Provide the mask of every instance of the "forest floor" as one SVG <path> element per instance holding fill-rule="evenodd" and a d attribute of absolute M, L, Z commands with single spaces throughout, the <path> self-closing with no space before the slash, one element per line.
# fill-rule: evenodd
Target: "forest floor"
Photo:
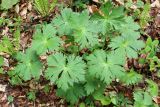
<path fill-rule="evenodd" d="M 33 85 L 31 80 L 28 84 L 30 85 L 18 86 L 13 86 L 9 84 L 9 79 L 8 75 L 1 75 L 0 73 L 0 107 L 34 107 L 32 106 L 39 107 L 64 107 L 67 105 L 65 101 L 55 96 L 55 87 L 52 87 L 48 95 L 44 92 L 40 90 L 39 91 L 36 95 L 37 99 L 33 102 L 34 101 L 29 101 L 26 97 L 26 92 L 31 89 L 36 87 Z M 13 17 L 14 18 L 19 16 L 22 19 L 20 24 L 21 32 L 21 37 L 20 41 L 21 49 L 22 50 L 26 49 L 31 42 L 34 29 L 35 25 L 44 22 L 44 21 L 49 22 L 54 18 L 55 14 L 60 12 L 59 11 L 56 7 L 49 17 L 45 18 L 41 18 L 41 16 L 34 10 L 32 5 L 30 1 L 26 0 L 21 0 L 19 4 L 15 6 L 7 12 L 0 11 L 0 16 L 2 17 L 9 18 L 11 22 L 9 23 L 14 23 Z M 157 4 L 156 6 L 152 6 L 150 13 L 150 14 L 153 19 L 152 21 L 147 24 L 149 25 L 145 28 L 144 32 L 151 36 L 151 38 L 160 40 L 160 3 L 159 5 Z M 4 26 L 0 26 L 0 35 L 11 35 L 10 33 L 10 29 L 14 29 L 14 27 Z M 8 58 L 10 57 L 6 55 L 6 59 L 5 61 L 6 63 L 4 67 L 7 70 L 12 68 L 12 64 L 14 65 L 12 61 Z M 160 86 L 160 79 L 152 73 L 152 77 L 155 82 Z M 9 96 L 10 95 L 14 97 L 14 101 L 11 103 L 8 102 L 7 96 Z M 137 65 L 133 62 L 135 61 L 130 61 L 127 66 L 131 64 L 135 64 L 135 68 Z M 41 86 L 38 87 L 43 87 L 43 85 L 42 84 L 46 82 L 41 79 Z M 160 58 L 160 52 L 157 56 Z M 94 4 L 90 4 L 87 6 L 91 6 Z M 152 4 L 155 2 L 153 1 L 150 3 Z M 156 99 L 160 100 L 160 97 Z"/>

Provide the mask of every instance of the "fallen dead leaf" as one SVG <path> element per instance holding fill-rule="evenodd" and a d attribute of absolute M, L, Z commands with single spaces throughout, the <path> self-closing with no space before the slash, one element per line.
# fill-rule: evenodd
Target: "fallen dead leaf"
<path fill-rule="evenodd" d="M 43 55 L 41 56 L 40 57 L 41 60 L 46 60 L 47 58 L 47 56 L 45 55 Z"/>
<path fill-rule="evenodd" d="M 157 97 L 153 97 L 153 101 L 157 104 L 160 104 L 160 97 L 158 95 Z"/>
<path fill-rule="evenodd" d="M 159 0 L 155 0 L 151 5 L 151 7 L 155 7 L 160 8 L 160 1 Z"/>
<path fill-rule="evenodd" d="M 155 24 L 158 26 L 156 27 L 160 27 L 160 15 L 156 15 L 158 16 L 155 18 Z"/>
<path fill-rule="evenodd" d="M 30 1 L 28 4 L 28 7 L 27 7 L 30 12 L 32 9 L 32 5 Z"/>
<path fill-rule="evenodd" d="M 93 0 L 94 2 L 99 3 L 100 3 L 99 0 Z"/>
<path fill-rule="evenodd" d="M 27 9 L 27 7 L 24 7 L 22 11 L 21 10 L 20 14 L 23 19 L 26 19 Z"/>
<path fill-rule="evenodd" d="M 20 9 L 19 10 L 19 5 L 18 3 L 15 7 L 15 10 L 17 14 L 19 13 Z"/>
<path fill-rule="evenodd" d="M 6 28 L 2 31 L 2 35 L 8 35 L 9 29 L 8 27 L 4 27 Z"/>
<path fill-rule="evenodd" d="M 0 84 L 0 92 L 5 92 L 6 90 L 6 86 L 8 85 L 4 85 Z"/>
<path fill-rule="evenodd" d="M 8 59 L 4 58 L 4 66 L 9 67 L 9 63 Z"/>
<path fill-rule="evenodd" d="M 118 4 L 123 5 L 124 5 L 124 0 L 115 0 Z"/>
<path fill-rule="evenodd" d="M 94 13 L 99 11 L 96 5 L 90 5 L 92 6 L 88 6 L 88 9 L 90 13 Z"/>

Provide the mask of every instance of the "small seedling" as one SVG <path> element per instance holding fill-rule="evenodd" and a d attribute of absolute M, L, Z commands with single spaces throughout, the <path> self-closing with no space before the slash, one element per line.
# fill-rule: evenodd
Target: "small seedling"
<path fill-rule="evenodd" d="M 10 95 L 9 94 L 8 98 L 7 98 L 9 103 L 12 103 L 14 101 L 14 97 Z"/>

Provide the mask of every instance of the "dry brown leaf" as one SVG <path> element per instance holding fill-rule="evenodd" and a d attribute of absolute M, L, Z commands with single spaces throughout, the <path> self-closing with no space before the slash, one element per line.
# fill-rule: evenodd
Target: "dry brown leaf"
<path fill-rule="evenodd" d="M 114 0 L 121 5 L 124 5 L 124 0 Z"/>
<path fill-rule="evenodd" d="M 138 9 L 137 8 L 137 6 L 136 5 L 132 5 L 130 8 L 134 10 Z"/>
<path fill-rule="evenodd" d="M 32 5 L 30 1 L 28 4 L 28 7 L 27 7 L 30 12 L 32 9 Z"/>
<path fill-rule="evenodd" d="M 99 0 L 93 0 L 94 2 L 99 3 Z"/>
<path fill-rule="evenodd" d="M 155 24 L 158 26 L 156 27 L 160 27 L 160 15 L 156 15 L 158 16 L 155 18 Z"/>
<path fill-rule="evenodd" d="M 26 20 L 27 11 L 27 7 L 24 7 L 22 11 L 21 10 L 20 14 L 24 20 L 25 18 Z"/>
<path fill-rule="evenodd" d="M 153 97 L 153 101 L 157 104 L 160 104 L 160 97 L 158 95 L 157 97 Z"/>
<path fill-rule="evenodd" d="M 92 6 L 88 6 L 88 9 L 90 13 L 92 13 L 99 12 L 99 11 L 96 5 L 90 5 Z"/>
<path fill-rule="evenodd" d="M 4 66 L 9 67 L 9 63 L 8 59 L 4 58 Z"/>
<path fill-rule="evenodd" d="M 160 1 L 159 0 L 155 0 L 151 5 L 151 7 L 155 7 L 160 8 Z"/>
<path fill-rule="evenodd" d="M 6 86 L 8 85 L 4 85 L 0 84 L 0 92 L 5 92 L 6 90 Z"/>
<path fill-rule="evenodd" d="M 45 55 L 43 55 L 41 56 L 40 57 L 41 60 L 46 60 L 47 58 L 47 56 Z"/>
<path fill-rule="evenodd" d="M 20 10 L 19 5 L 18 3 L 15 7 L 15 10 L 17 14 L 18 14 Z"/>
<path fill-rule="evenodd" d="M 3 29 L 2 34 L 3 35 L 8 35 L 9 29 L 8 27 L 5 27 L 5 29 Z"/>

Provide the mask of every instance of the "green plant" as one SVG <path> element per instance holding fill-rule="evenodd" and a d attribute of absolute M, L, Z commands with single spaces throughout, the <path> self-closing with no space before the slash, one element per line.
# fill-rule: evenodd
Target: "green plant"
<path fill-rule="evenodd" d="M 9 72 L 9 75 L 12 76 L 11 83 L 13 84 L 17 84 L 17 82 L 19 83 L 21 82 L 20 78 L 21 79 L 25 81 L 33 79 L 32 78 L 32 77 L 36 79 L 39 79 L 41 74 L 42 69 L 42 65 L 38 58 L 38 56 L 35 51 L 34 51 L 30 49 L 28 49 L 25 54 L 23 53 L 18 53 L 17 55 L 17 59 L 19 62 L 16 67 L 13 71 Z"/>
<path fill-rule="evenodd" d="M 149 63 L 150 71 L 158 71 L 156 70 L 160 68 L 160 59 L 156 56 L 157 50 L 159 43 L 159 41 L 157 40 L 153 40 L 149 37 L 146 42 L 146 46 L 145 47 L 141 52 L 141 53 L 146 55 L 146 57 L 144 58 L 139 59 L 139 62 L 143 64 L 147 63 L 148 65 Z"/>
<path fill-rule="evenodd" d="M 74 83 L 79 83 L 85 81 L 85 66 L 86 66 L 84 62 L 83 63 L 82 58 L 77 56 L 77 57 L 73 55 L 67 56 L 64 55 L 60 53 L 56 53 L 56 54 L 49 56 L 47 62 L 48 62 L 48 66 L 49 66 L 47 70 L 46 71 L 46 76 L 45 74 L 46 78 L 47 78 L 53 83 L 55 83 L 58 87 L 59 88 L 60 88 L 65 91 L 74 85 Z"/>
<path fill-rule="evenodd" d="M 7 10 L 11 8 L 13 7 L 11 6 L 13 6 L 19 2 L 19 0 L 2 0 L 1 4 L 0 5 L 0 9 L 3 10 Z"/>
<path fill-rule="evenodd" d="M 9 72 L 10 78 L 10 82 L 15 85 L 31 80 L 35 80 L 38 81 L 40 77 L 42 77 L 50 81 L 51 86 L 53 84 L 57 86 L 56 95 L 62 98 L 64 98 L 73 105 L 83 98 L 88 98 L 92 103 L 92 100 L 96 100 L 100 101 L 102 105 L 116 104 L 124 106 L 130 103 L 127 98 L 125 99 L 123 95 L 116 95 L 115 99 L 121 98 L 117 102 L 119 103 L 113 103 L 114 101 L 109 98 L 113 96 L 105 96 L 104 93 L 106 88 L 110 88 L 114 84 L 122 84 L 125 86 L 132 86 L 139 83 L 142 79 L 142 75 L 135 72 L 134 69 L 126 71 L 124 66 L 128 58 L 129 59 L 138 58 L 140 50 L 145 47 L 144 42 L 140 38 L 140 31 L 139 33 L 140 26 L 135 22 L 134 22 L 133 18 L 126 15 L 125 14 L 123 7 L 114 7 L 110 1 L 100 7 L 100 13 L 88 14 L 90 13 L 86 10 L 79 13 L 77 12 L 73 12 L 70 8 L 66 8 L 61 11 L 61 14 L 56 15 L 52 22 L 48 24 L 43 24 L 37 27 L 36 28 L 31 45 L 24 53 L 20 52 L 17 53 L 15 58 L 18 62 L 12 71 Z M 35 98 L 35 93 L 29 93 L 30 99 Z M 41 56 L 46 56 L 46 59 L 41 59 Z M 111 36 L 106 35 L 113 31 Z M 135 102 L 137 97 L 135 92 Z M 127 103 L 122 101 L 127 99 Z M 146 93 L 140 92 L 141 95 Z"/>
<path fill-rule="evenodd" d="M 1 55 L 0 57 L 0 74 L 3 74 L 3 70 L 2 66 L 4 65 L 4 59 Z"/>
<path fill-rule="evenodd" d="M 134 106 L 137 107 L 144 107 L 145 106 L 158 107 L 158 104 L 155 104 L 153 101 L 153 97 L 159 96 L 158 95 L 158 85 L 154 82 L 150 80 L 147 79 L 146 81 L 148 84 L 148 88 L 147 86 L 146 90 L 140 90 L 140 89 L 135 91 L 134 94 L 134 101 L 135 99 Z"/>
<path fill-rule="evenodd" d="M 144 5 L 143 10 L 139 16 L 140 21 L 140 25 L 142 28 L 146 27 L 148 23 L 151 19 L 149 12 L 150 12 L 151 8 L 149 3 L 148 3 Z"/>
<path fill-rule="evenodd" d="M 52 1 L 44 0 L 34 0 L 34 3 L 37 11 L 44 17 L 44 16 L 48 16 L 53 10 L 56 5 L 57 1 L 58 0 L 50 0 Z"/>
<path fill-rule="evenodd" d="M 134 98 L 135 102 L 134 106 L 137 107 L 149 106 L 152 105 L 153 101 L 152 103 L 152 98 L 149 94 L 148 92 L 138 91 L 136 92 L 134 92 Z"/>
<path fill-rule="evenodd" d="M 13 54 L 14 52 L 14 47 L 12 43 L 9 38 L 10 37 L 5 36 L 4 35 L 0 44 L 0 52 L 4 52 L 9 54 Z"/>
<path fill-rule="evenodd" d="M 14 101 L 14 97 L 10 95 L 7 97 L 9 103 L 13 102 Z"/>
<path fill-rule="evenodd" d="M 106 54 L 106 52 L 102 50 L 96 50 L 95 52 L 87 57 L 88 65 L 88 72 L 91 76 L 95 76 L 95 77 L 100 79 L 102 81 L 107 84 L 109 84 L 116 78 L 121 78 L 119 77 L 123 76 L 123 74 L 124 70 L 122 66 L 124 63 L 124 59 L 119 58 L 117 54 L 112 53 L 110 54 Z"/>
<path fill-rule="evenodd" d="M 94 100 L 100 101 L 103 107 L 104 106 L 111 104 L 111 102 L 112 102 L 110 97 L 108 96 L 102 95 L 104 94 L 100 92 L 96 92 L 93 94 Z"/>
<path fill-rule="evenodd" d="M 0 26 L 2 26 L 6 24 L 9 20 L 10 19 L 7 19 L 0 17 Z"/>
<path fill-rule="evenodd" d="M 132 8 L 133 8 L 134 5 L 135 7 L 136 8 L 143 8 L 144 4 L 145 3 L 141 0 L 136 0 L 138 1 L 134 2 L 131 0 L 127 0 L 125 4 L 125 6 L 127 9 Z"/>
<path fill-rule="evenodd" d="M 51 88 L 50 87 L 49 85 L 45 85 L 45 88 L 44 86 L 43 90 L 45 93 L 49 93 Z"/>
<path fill-rule="evenodd" d="M 27 93 L 27 96 L 28 100 L 35 101 L 36 97 L 35 93 L 36 94 L 34 91 L 31 91 Z"/>
<path fill-rule="evenodd" d="M 75 42 L 79 44 L 80 48 L 81 49 L 87 47 L 93 46 L 97 44 L 99 44 L 98 41 L 98 36 L 99 28 L 95 27 L 97 26 L 97 23 L 91 20 L 88 19 L 90 19 L 89 12 L 87 11 L 83 11 L 81 14 L 77 13 L 71 11 L 73 10 L 65 8 L 61 13 L 61 15 L 59 15 L 52 21 L 53 25 L 54 26 L 58 28 L 58 32 L 60 36 L 64 35 L 64 34 L 68 35 L 72 35 L 68 38 L 74 38 Z M 79 21 L 81 21 L 81 24 L 79 24 Z"/>
<path fill-rule="evenodd" d="M 93 15 L 93 19 L 95 19 L 100 23 L 101 29 L 103 31 L 100 31 L 104 34 L 108 31 L 115 28 L 115 29 L 119 28 L 119 26 L 124 24 L 125 23 L 124 14 L 124 7 L 120 6 L 122 7 L 119 7 L 113 8 L 112 2 L 108 2 L 106 3 L 100 7 L 101 12 L 97 12 Z"/>
<path fill-rule="evenodd" d="M 133 85 L 139 83 L 141 80 L 142 82 L 142 75 L 137 73 L 132 69 L 131 68 L 130 72 L 129 72 L 125 75 L 122 77 L 122 81 L 127 85 Z"/>
<path fill-rule="evenodd" d="M 13 20 L 5 18 L 0 18 L 0 25 L 4 26 L 11 27 L 9 31 L 11 34 L 12 32 L 12 37 L 11 37 L 7 35 L 2 35 L 0 43 L 0 52 L 6 53 L 12 55 L 14 55 L 20 48 L 20 38 L 21 34 L 20 36 L 21 28 L 20 30 L 21 21 L 20 17 L 16 18 L 13 18 Z M 13 22 L 15 23 L 12 23 Z"/>
<path fill-rule="evenodd" d="M 56 31 L 49 23 L 48 25 L 44 25 L 41 32 L 41 29 L 37 29 L 36 34 L 35 32 L 32 44 L 32 48 L 34 48 L 36 50 L 37 54 L 43 54 L 47 52 L 48 51 L 52 51 L 57 50 L 55 51 L 59 50 L 59 48 L 61 44 L 61 39 L 58 37 L 53 35 L 57 34 L 56 33 Z"/>
<path fill-rule="evenodd" d="M 151 7 L 149 1 L 145 1 L 148 2 L 144 4 L 143 0 L 138 0 L 133 2 L 133 0 L 128 0 L 125 4 L 125 6 L 127 10 L 128 13 L 132 13 L 134 15 L 131 15 L 135 18 L 133 19 L 138 19 L 139 21 L 139 25 L 140 23 L 141 28 L 146 28 L 148 24 L 149 21 L 151 21 L 151 17 L 149 13 L 150 13 Z"/>
<path fill-rule="evenodd" d="M 87 8 L 87 4 L 89 4 L 89 0 L 74 0 L 72 4 L 72 6 L 78 8 L 76 9 L 81 10 Z"/>
<path fill-rule="evenodd" d="M 10 40 L 10 38 L 6 36 L 3 36 L 2 41 L 0 43 L 0 52 L 2 52 L 12 55 L 16 53 L 18 49 L 19 51 L 20 47 L 20 44 L 19 46 L 20 40 L 20 30 L 18 30 L 20 29 L 16 30 L 13 36 L 14 36 L 14 39 L 12 40 Z"/>
<path fill-rule="evenodd" d="M 132 102 L 126 97 L 125 97 L 123 93 L 120 93 L 110 92 L 110 94 L 109 94 L 111 102 L 116 106 L 113 107 L 124 107 L 131 106 L 132 107 L 131 104 L 132 106 Z"/>

